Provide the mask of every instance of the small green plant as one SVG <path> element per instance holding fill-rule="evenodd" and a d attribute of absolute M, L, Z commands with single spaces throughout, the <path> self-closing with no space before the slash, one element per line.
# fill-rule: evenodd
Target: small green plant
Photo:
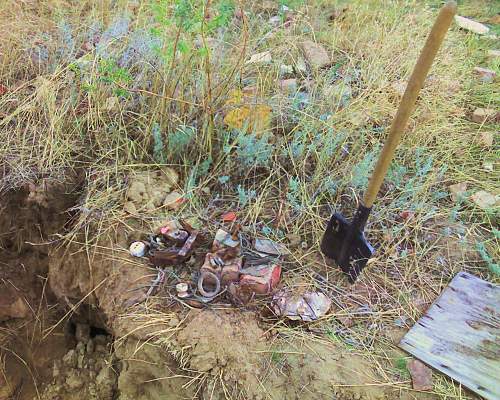
<path fill-rule="evenodd" d="M 287 199 L 294 211 L 299 212 L 302 210 L 302 206 L 300 200 L 300 182 L 297 178 L 293 177 L 290 177 L 289 180 L 288 184 Z"/>
<path fill-rule="evenodd" d="M 410 376 L 407 366 L 407 358 L 403 357 L 402 357 L 395 359 L 394 366 L 395 368 L 401 376 L 405 378 L 409 378 Z"/>
<path fill-rule="evenodd" d="M 253 199 L 256 197 L 256 191 L 254 190 L 246 190 L 240 185 L 237 186 L 238 199 L 240 206 L 243 208 Z"/>
<path fill-rule="evenodd" d="M 482 242 L 477 242 L 476 245 L 476 249 L 485 263 L 490 271 L 496 275 L 500 276 L 500 266 L 497 262 L 496 264 L 493 259 L 489 254 L 484 243 Z"/>
<path fill-rule="evenodd" d="M 167 150 L 168 155 L 173 157 L 178 158 L 185 153 L 188 147 L 192 142 L 196 134 L 195 128 L 189 126 L 181 125 L 173 132 L 168 135 Z"/>
<path fill-rule="evenodd" d="M 378 145 L 374 149 L 367 153 L 363 159 L 359 163 L 355 165 L 353 169 L 351 183 L 354 187 L 358 189 L 362 189 L 367 186 L 369 177 L 372 170 L 377 159 L 379 152 Z"/>
<path fill-rule="evenodd" d="M 259 138 L 254 134 L 247 134 L 239 131 L 236 141 L 236 153 L 242 167 L 246 168 L 253 166 L 258 166 L 265 167 L 269 164 L 273 150 L 272 146 L 269 142 L 269 134 L 266 134 Z"/>
<path fill-rule="evenodd" d="M 112 86 L 115 95 L 123 97 L 127 96 L 129 93 L 127 89 L 122 86 L 127 86 L 134 81 L 128 70 L 124 68 L 118 66 L 115 60 L 111 59 L 101 59 L 99 63 L 98 70 L 101 82 L 103 82 Z"/>
<path fill-rule="evenodd" d="M 165 163 L 164 145 L 162 137 L 161 130 L 159 125 L 156 121 L 152 127 L 151 133 L 153 138 L 153 155 L 155 160 L 160 163 Z"/>

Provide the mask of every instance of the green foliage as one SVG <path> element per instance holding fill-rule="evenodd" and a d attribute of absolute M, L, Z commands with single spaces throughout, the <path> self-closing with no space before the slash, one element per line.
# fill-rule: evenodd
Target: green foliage
<path fill-rule="evenodd" d="M 153 139 L 153 155 L 155 160 L 160 163 L 165 163 L 164 145 L 160 128 L 159 123 L 155 122 L 152 127 L 152 131 L 151 131 Z"/>
<path fill-rule="evenodd" d="M 409 378 L 410 376 L 407 366 L 407 359 L 404 357 L 400 357 L 395 360 L 394 365 L 394 366 L 398 372 L 402 377 Z"/>
<path fill-rule="evenodd" d="M 245 207 L 250 201 L 256 197 L 256 191 L 254 190 L 249 190 L 247 191 L 240 185 L 237 186 L 238 200 L 241 207 Z"/>
<path fill-rule="evenodd" d="M 168 135 L 167 150 L 168 155 L 177 158 L 185 154 L 188 147 L 192 142 L 196 135 L 196 131 L 194 127 L 182 125 Z"/>
<path fill-rule="evenodd" d="M 254 134 L 248 134 L 240 132 L 236 139 L 236 153 L 239 161 L 243 167 L 258 166 L 265 167 L 269 164 L 273 150 L 272 146 L 269 142 L 270 135 L 266 134 L 259 138 Z"/>
<path fill-rule="evenodd" d="M 293 177 L 290 177 L 289 180 L 288 184 L 287 199 L 290 204 L 294 210 L 298 212 L 302 210 L 300 191 L 300 182 L 297 178 Z"/>
<path fill-rule="evenodd" d="M 364 157 L 359 163 L 355 165 L 353 169 L 351 183 L 355 188 L 360 189 L 366 188 L 368 181 L 370 175 L 378 156 L 379 152 L 378 145 L 374 149 L 367 153 Z"/>
<path fill-rule="evenodd" d="M 100 81 L 110 85 L 114 88 L 114 93 L 118 96 L 124 97 L 128 95 L 128 90 L 121 86 L 126 86 L 133 82 L 133 79 L 128 70 L 124 68 L 118 66 L 115 60 L 111 59 L 104 59 L 104 58 L 99 61 L 98 68 L 99 77 Z"/>
<path fill-rule="evenodd" d="M 230 178 L 231 177 L 224 175 L 226 176 L 222 176 L 218 177 L 218 182 L 221 184 L 225 184 L 229 182 Z"/>
<path fill-rule="evenodd" d="M 496 275 L 500 276 L 500 266 L 497 262 L 496 264 L 493 259 L 489 254 L 484 243 L 483 242 L 480 242 L 476 243 L 476 249 L 480 255 L 483 260 L 486 264 L 490 271 Z"/>

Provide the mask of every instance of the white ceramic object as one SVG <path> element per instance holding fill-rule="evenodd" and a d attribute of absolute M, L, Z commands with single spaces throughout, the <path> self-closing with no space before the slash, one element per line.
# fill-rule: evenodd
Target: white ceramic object
<path fill-rule="evenodd" d="M 129 250 L 131 255 L 137 257 L 143 257 L 146 253 L 146 244 L 142 242 L 138 241 L 134 242 L 130 245 Z"/>

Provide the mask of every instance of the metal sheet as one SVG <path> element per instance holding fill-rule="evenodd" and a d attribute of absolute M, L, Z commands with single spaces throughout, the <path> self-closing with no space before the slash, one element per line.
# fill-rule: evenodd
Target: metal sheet
<path fill-rule="evenodd" d="M 465 272 L 459 272 L 425 314 L 411 329 L 400 342 L 400 347 L 432 367 L 447 375 L 479 395 L 489 400 L 500 400 L 500 286 L 496 286 Z"/>

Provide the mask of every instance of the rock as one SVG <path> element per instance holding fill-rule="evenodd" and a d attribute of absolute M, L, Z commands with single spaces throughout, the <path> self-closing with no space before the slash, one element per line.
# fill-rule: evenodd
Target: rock
<path fill-rule="evenodd" d="M 471 118 L 473 122 L 478 123 L 484 123 L 490 121 L 497 120 L 495 119 L 499 118 L 497 111 L 495 109 L 477 108 L 473 113 Z"/>
<path fill-rule="evenodd" d="M 75 338 L 78 341 L 86 344 L 90 338 L 90 326 L 87 324 L 77 323 L 76 326 Z"/>
<path fill-rule="evenodd" d="M 453 201 L 456 202 L 459 200 L 464 198 L 467 188 L 467 184 L 466 182 L 462 182 L 460 183 L 454 184 L 449 186 L 448 188 L 450 192 L 450 196 Z"/>
<path fill-rule="evenodd" d="M 280 90 L 289 94 L 295 93 L 297 90 L 297 79 L 293 78 L 289 79 L 285 79 L 279 81 Z"/>
<path fill-rule="evenodd" d="M 137 209 L 135 205 L 132 201 L 129 201 L 125 203 L 123 208 L 125 212 L 126 212 L 132 215 L 136 215 L 137 213 Z"/>
<path fill-rule="evenodd" d="M 69 368 L 76 368 L 78 360 L 78 356 L 75 350 L 73 349 L 72 349 L 63 357 L 62 361 L 64 365 L 65 366 Z"/>
<path fill-rule="evenodd" d="M 70 390 L 75 390 L 81 388 L 84 384 L 85 383 L 83 378 L 79 375 L 79 372 L 72 370 L 68 375 L 65 381 L 65 382 L 67 386 Z"/>
<path fill-rule="evenodd" d="M 479 76 L 480 80 L 486 83 L 490 83 L 493 82 L 496 76 L 496 72 L 490 69 L 479 67 L 474 67 L 473 72 L 477 75 Z"/>
<path fill-rule="evenodd" d="M 488 33 L 490 29 L 486 26 L 478 22 L 471 20 L 471 19 L 460 16 L 456 15 L 458 16 L 455 16 L 455 21 L 458 26 L 463 29 L 466 30 L 470 31 L 477 34 L 483 35 Z"/>
<path fill-rule="evenodd" d="M 94 352 L 95 348 L 95 344 L 93 340 L 91 339 L 89 339 L 88 343 L 87 341 L 86 350 L 87 354 L 91 355 Z"/>
<path fill-rule="evenodd" d="M 488 50 L 487 53 L 488 58 L 496 58 L 500 57 L 500 50 Z"/>
<path fill-rule="evenodd" d="M 5 321 L 11 319 L 24 318 L 28 316 L 30 312 L 30 310 L 24 298 L 18 293 L 13 289 L 9 288 L 1 287 L 0 290 L 0 322 Z"/>
<path fill-rule="evenodd" d="M 302 42 L 301 46 L 302 50 L 307 61 L 311 68 L 316 69 L 320 69 L 329 66 L 331 63 L 331 61 L 327 51 L 322 45 L 309 40 Z"/>
<path fill-rule="evenodd" d="M 432 370 L 420 361 L 415 359 L 408 362 L 407 367 L 411 375 L 412 379 L 413 389 L 421 391 L 431 391 L 433 388 Z"/>
<path fill-rule="evenodd" d="M 167 195 L 163 203 L 164 206 L 171 210 L 176 210 L 181 206 L 184 201 L 183 195 L 176 191 L 173 191 Z"/>
<path fill-rule="evenodd" d="M 486 191 L 482 190 L 475 193 L 475 194 L 471 196 L 472 201 L 479 207 L 482 209 L 486 209 L 494 207 L 500 200 L 500 196 L 496 196 Z"/>
<path fill-rule="evenodd" d="M 253 54 L 247 62 L 246 60 L 246 64 L 267 64 L 271 63 L 272 59 L 271 52 L 269 51 L 264 51 L 264 52 Z"/>
<path fill-rule="evenodd" d="M 493 146 L 494 138 L 493 132 L 482 132 L 480 135 L 479 140 L 479 144 L 484 147 L 488 148 Z"/>

